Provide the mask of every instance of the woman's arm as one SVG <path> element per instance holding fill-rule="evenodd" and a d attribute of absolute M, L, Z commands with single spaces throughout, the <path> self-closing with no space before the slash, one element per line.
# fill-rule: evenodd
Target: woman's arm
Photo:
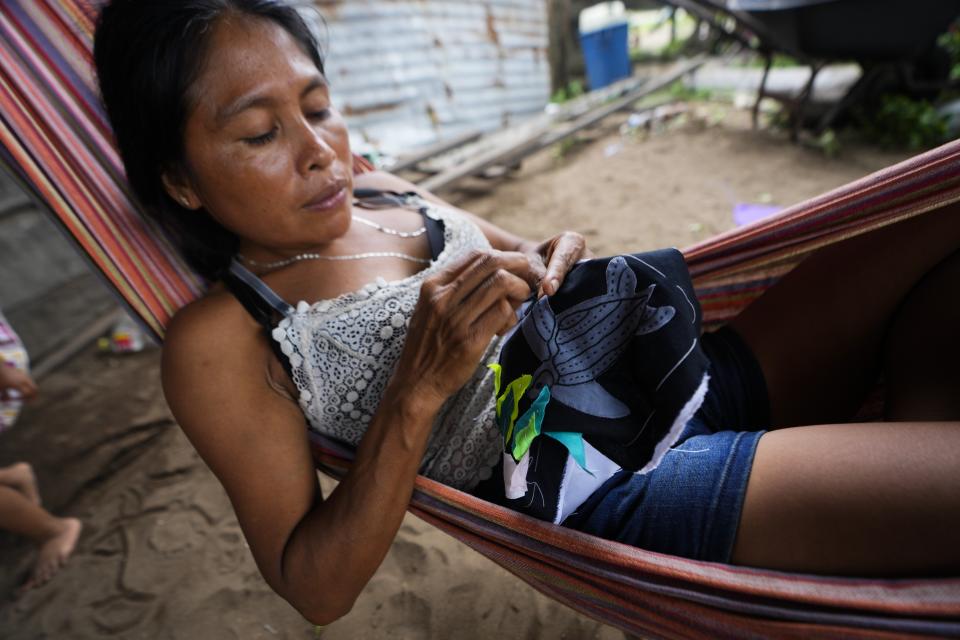
<path fill-rule="evenodd" d="M 587 250 L 585 238 L 579 233 L 572 231 L 565 231 L 542 242 L 536 242 L 523 238 L 471 213 L 450 204 L 431 193 L 421 189 L 414 184 L 388 173 L 377 171 L 355 177 L 358 186 L 403 192 L 414 191 L 426 199 L 456 210 L 473 221 L 481 230 L 493 248 L 502 251 L 514 251 L 529 255 L 532 267 L 538 273 L 538 295 L 552 295 L 558 290 L 566 274 L 580 259 L 592 257 L 591 253 Z"/>
<path fill-rule="evenodd" d="M 163 381 L 168 402 L 182 428 L 226 489 L 259 568 L 268 583 L 312 622 L 325 625 L 347 613 L 387 552 L 404 516 L 436 413 L 445 399 L 469 379 L 493 335 L 507 330 L 515 321 L 514 310 L 530 292 L 530 284 L 517 274 L 530 274 L 524 255 L 479 253 L 468 256 L 424 283 L 396 372 L 359 446 L 353 466 L 326 501 L 321 496 L 308 445 L 304 418 L 295 402 L 276 391 L 267 379 L 267 362 L 272 355 L 258 328 L 236 302 L 224 295 L 192 305 L 180 313 L 170 327 L 164 352 Z"/>

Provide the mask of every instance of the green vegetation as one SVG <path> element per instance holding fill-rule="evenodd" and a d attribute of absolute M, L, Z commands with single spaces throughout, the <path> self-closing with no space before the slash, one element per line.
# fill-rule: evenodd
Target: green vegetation
<path fill-rule="evenodd" d="M 950 80 L 960 80 L 960 26 L 956 22 L 948 31 L 940 36 L 937 41 L 938 46 L 949 54 L 951 61 Z"/>
<path fill-rule="evenodd" d="M 939 145 L 950 139 L 949 118 L 938 113 L 938 105 L 958 97 L 957 90 L 947 90 L 934 101 L 893 93 L 881 96 L 878 103 L 860 111 L 857 119 L 861 131 L 868 139 L 885 147 L 902 148 L 910 150 L 918 150 Z M 949 57 L 949 81 L 960 81 L 960 23 L 954 23 L 949 30 L 937 39 L 937 44 Z"/>
<path fill-rule="evenodd" d="M 786 68 L 790 67 L 803 66 L 801 63 L 791 56 L 779 53 L 774 53 L 772 59 L 771 68 Z M 753 55 L 742 60 L 740 66 L 750 68 L 763 68 L 767 62 L 762 55 Z"/>
<path fill-rule="evenodd" d="M 643 49 L 631 49 L 629 53 L 630 61 L 634 64 L 639 64 L 672 60 L 676 59 L 684 52 L 689 40 L 685 39 L 677 38 L 658 50 L 654 51 Z"/>
<path fill-rule="evenodd" d="M 577 149 L 583 144 L 583 140 L 576 136 L 572 136 L 562 140 L 554 145 L 553 150 L 553 156 L 554 160 L 558 161 L 562 160 L 571 153 Z"/>
<path fill-rule="evenodd" d="M 841 150 L 841 144 L 836 134 L 833 129 L 827 129 L 813 140 L 809 144 L 819 150 L 826 156 L 830 158 L 838 156 Z"/>
<path fill-rule="evenodd" d="M 685 82 L 681 79 L 670 85 L 663 93 L 676 100 L 695 101 L 708 101 L 715 97 L 713 91 L 706 89 L 698 89 L 687 86 Z"/>
<path fill-rule="evenodd" d="M 583 82 L 579 80 L 572 80 L 567 86 L 560 89 L 551 97 L 550 102 L 557 104 L 562 104 L 583 95 L 586 91 Z"/>
<path fill-rule="evenodd" d="M 944 92 L 934 101 L 893 93 L 881 96 L 878 102 L 867 109 L 862 109 L 857 118 L 860 130 L 868 139 L 885 147 L 902 148 L 910 150 L 918 150 L 939 145 L 950 139 L 949 118 L 938 113 L 938 105 L 958 97 L 957 91 L 952 89 Z M 955 22 L 949 30 L 937 39 L 937 44 L 949 57 L 949 80 L 955 82 L 960 80 L 960 22 Z"/>
<path fill-rule="evenodd" d="M 632 12 L 630 35 L 631 46 L 630 59 L 634 64 L 677 59 L 688 47 L 696 42 L 697 21 L 680 8 L 674 13 L 667 9 Z"/>
<path fill-rule="evenodd" d="M 909 150 L 918 150 L 935 146 L 948 140 L 947 118 L 939 114 L 935 106 L 928 101 L 915 99 L 901 94 L 889 94 L 881 97 L 879 106 L 869 112 L 861 112 L 859 119 L 861 131 L 870 140 L 884 147 L 893 148 L 905 148 Z"/>

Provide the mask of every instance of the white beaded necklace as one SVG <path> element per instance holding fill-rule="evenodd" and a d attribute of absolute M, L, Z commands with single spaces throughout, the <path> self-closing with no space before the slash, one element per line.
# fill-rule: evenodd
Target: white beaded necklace
<path fill-rule="evenodd" d="M 404 238 L 414 238 L 426 233 L 426 227 L 425 225 L 414 231 L 410 232 L 405 232 L 385 227 L 375 222 L 365 218 L 354 215 L 351 218 L 356 221 L 376 229 L 386 234 Z"/>
<path fill-rule="evenodd" d="M 272 270 L 305 260 L 317 260 L 340 261 L 356 260 L 372 258 L 396 258 L 410 261 L 419 264 L 430 264 L 431 260 L 397 252 L 371 252 L 343 255 L 324 255 L 310 252 L 306 252 L 288 258 L 271 262 L 259 262 L 238 253 L 237 255 L 240 260 L 251 266 L 268 270 Z M 426 232 L 426 225 L 411 232 L 407 232 L 385 227 L 365 218 L 353 215 L 352 219 L 386 234 L 402 238 L 416 238 Z"/>

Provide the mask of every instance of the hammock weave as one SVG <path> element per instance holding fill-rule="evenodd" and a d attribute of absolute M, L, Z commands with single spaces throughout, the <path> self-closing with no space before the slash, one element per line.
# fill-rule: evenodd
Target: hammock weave
<path fill-rule="evenodd" d="M 534 520 L 421 477 L 410 506 L 412 512 L 469 545 L 546 594 L 590 616 L 632 634 L 670 638 L 767 637 L 901 638 L 910 635 L 960 636 L 960 579 L 884 580 L 815 577 L 700 562 L 649 552 Z M 156 226 L 140 215 L 124 179 L 122 167 L 97 98 L 91 70 L 91 45 L 95 11 L 90 0 L 4 0 L 0 5 L 0 160 L 49 212 L 128 307 L 159 340 L 172 313 L 202 292 L 202 281 L 188 269 Z M 810 252 L 822 246 L 918 215 L 960 198 L 960 143 L 955 142 L 793 207 L 775 217 L 706 241 L 685 252 L 709 326 L 726 322 Z M 333 442 L 314 436 L 311 442 L 319 467 L 335 476 L 347 470 L 351 453 Z"/>

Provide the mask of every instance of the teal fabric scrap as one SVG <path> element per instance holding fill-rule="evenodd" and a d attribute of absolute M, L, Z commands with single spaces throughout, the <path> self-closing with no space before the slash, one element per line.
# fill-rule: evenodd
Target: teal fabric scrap
<path fill-rule="evenodd" d="M 549 387 L 544 385 L 536 399 L 517 421 L 519 429 L 515 435 L 513 441 L 512 453 L 514 460 L 519 461 L 527 452 L 534 439 L 540 434 L 542 424 L 546 408 L 551 396 Z"/>
<path fill-rule="evenodd" d="M 595 475 L 586 467 L 585 452 L 583 434 L 575 432 L 544 432 L 544 435 L 548 436 L 556 440 L 565 446 L 571 456 L 584 471 L 591 475 Z"/>

